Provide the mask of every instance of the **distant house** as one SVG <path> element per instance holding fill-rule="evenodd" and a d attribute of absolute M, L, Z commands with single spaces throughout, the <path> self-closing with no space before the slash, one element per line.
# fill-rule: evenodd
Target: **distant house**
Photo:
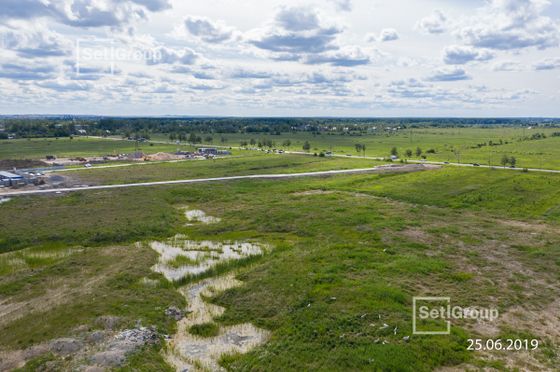
<path fill-rule="evenodd" d="M 6 187 L 11 187 L 26 183 L 25 182 L 24 177 L 20 175 L 9 172 L 4 171 L 0 171 L 0 185 Z"/>
<path fill-rule="evenodd" d="M 199 148 L 198 151 L 198 153 L 206 155 L 216 155 L 218 154 L 218 150 L 215 148 Z"/>
<path fill-rule="evenodd" d="M 129 156 L 130 159 L 138 160 L 144 158 L 144 153 L 140 151 L 137 151 L 130 155 Z"/>
<path fill-rule="evenodd" d="M 186 151 L 182 151 L 178 150 L 175 154 L 175 155 L 184 156 L 190 156 L 193 154 L 190 152 Z"/>

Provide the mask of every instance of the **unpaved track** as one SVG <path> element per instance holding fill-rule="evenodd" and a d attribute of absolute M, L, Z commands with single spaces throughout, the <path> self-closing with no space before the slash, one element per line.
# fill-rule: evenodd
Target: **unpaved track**
<path fill-rule="evenodd" d="M 371 173 L 386 170 L 391 171 L 416 171 L 432 169 L 437 167 L 426 165 L 405 165 L 397 167 L 388 167 L 384 166 L 369 168 L 324 171 L 297 173 L 271 174 L 246 175 L 242 176 L 219 177 L 211 178 L 191 179 L 137 183 L 106 185 L 84 186 L 69 188 L 61 188 L 38 190 L 32 190 L 8 192 L 0 194 L 0 196 L 10 197 L 19 196 L 56 193 L 95 190 L 114 189 L 134 187 L 141 187 L 167 185 L 186 184 L 211 182 L 250 179 L 276 179 L 334 175 L 345 174 Z"/>

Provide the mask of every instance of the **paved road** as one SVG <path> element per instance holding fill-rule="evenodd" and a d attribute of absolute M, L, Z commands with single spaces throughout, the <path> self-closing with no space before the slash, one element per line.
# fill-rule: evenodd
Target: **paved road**
<path fill-rule="evenodd" d="M 0 197 L 9 197 L 29 195 L 45 194 L 80 191 L 113 189 L 148 186 L 186 184 L 210 182 L 250 179 L 274 179 L 289 178 L 333 175 L 342 174 L 350 174 L 374 172 L 384 168 L 382 167 L 376 167 L 372 168 L 351 169 L 341 170 L 334 170 L 313 172 L 295 173 L 250 175 L 194 179 L 149 182 L 124 184 L 89 186 L 84 186 L 69 188 L 48 189 L 40 190 L 31 190 L 7 192 L 0 194 Z"/>

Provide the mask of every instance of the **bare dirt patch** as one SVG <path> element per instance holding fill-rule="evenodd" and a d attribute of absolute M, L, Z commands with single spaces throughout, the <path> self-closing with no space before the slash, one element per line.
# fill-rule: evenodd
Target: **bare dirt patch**
<path fill-rule="evenodd" d="M 412 241 L 426 244 L 427 243 L 432 243 L 436 240 L 435 237 L 428 233 L 418 228 L 409 228 L 402 231 L 401 230 L 401 235 Z"/>
<path fill-rule="evenodd" d="M 23 350 L 0 351 L 0 372 L 24 367 L 28 360 L 50 353 L 62 358 L 52 363 L 49 370 L 106 370 L 124 365 L 128 355 L 147 345 L 159 342 L 158 334 L 153 328 L 140 327 L 118 331 L 113 331 L 110 327 L 104 330 L 84 331 L 78 331 L 71 337 L 59 338 L 33 346 Z"/>
<path fill-rule="evenodd" d="M 20 159 L 2 159 L 0 162 L 0 170 L 7 170 L 11 171 L 14 168 L 20 169 L 23 168 L 48 167 L 50 165 L 40 160 Z"/>
<path fill-rule="evenodd" d="M 335 193 L 335 191 L 327 190 L 309 190 L 305 191 L 292 193 L 292 195 L 297 196 L 303 196 L 322 195 L 326 195 Z"/>

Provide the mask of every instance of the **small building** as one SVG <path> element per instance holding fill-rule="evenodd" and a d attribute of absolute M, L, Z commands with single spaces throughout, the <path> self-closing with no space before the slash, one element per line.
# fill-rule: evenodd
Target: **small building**
<path fill-rule="evenodd" d="M 198 151 L 198 153 L 206 155 L 216 155 L 218 154 L 218 150 L 215 148 L 199 148 Z"/>
<path fill-rule="evenodd" d="M 0 185 L 7 187 L 12 187 L 20 185 L 25 184 L 25 181 L 23 176 L 9 172 L 4 171 L 0 171 Z"/>

